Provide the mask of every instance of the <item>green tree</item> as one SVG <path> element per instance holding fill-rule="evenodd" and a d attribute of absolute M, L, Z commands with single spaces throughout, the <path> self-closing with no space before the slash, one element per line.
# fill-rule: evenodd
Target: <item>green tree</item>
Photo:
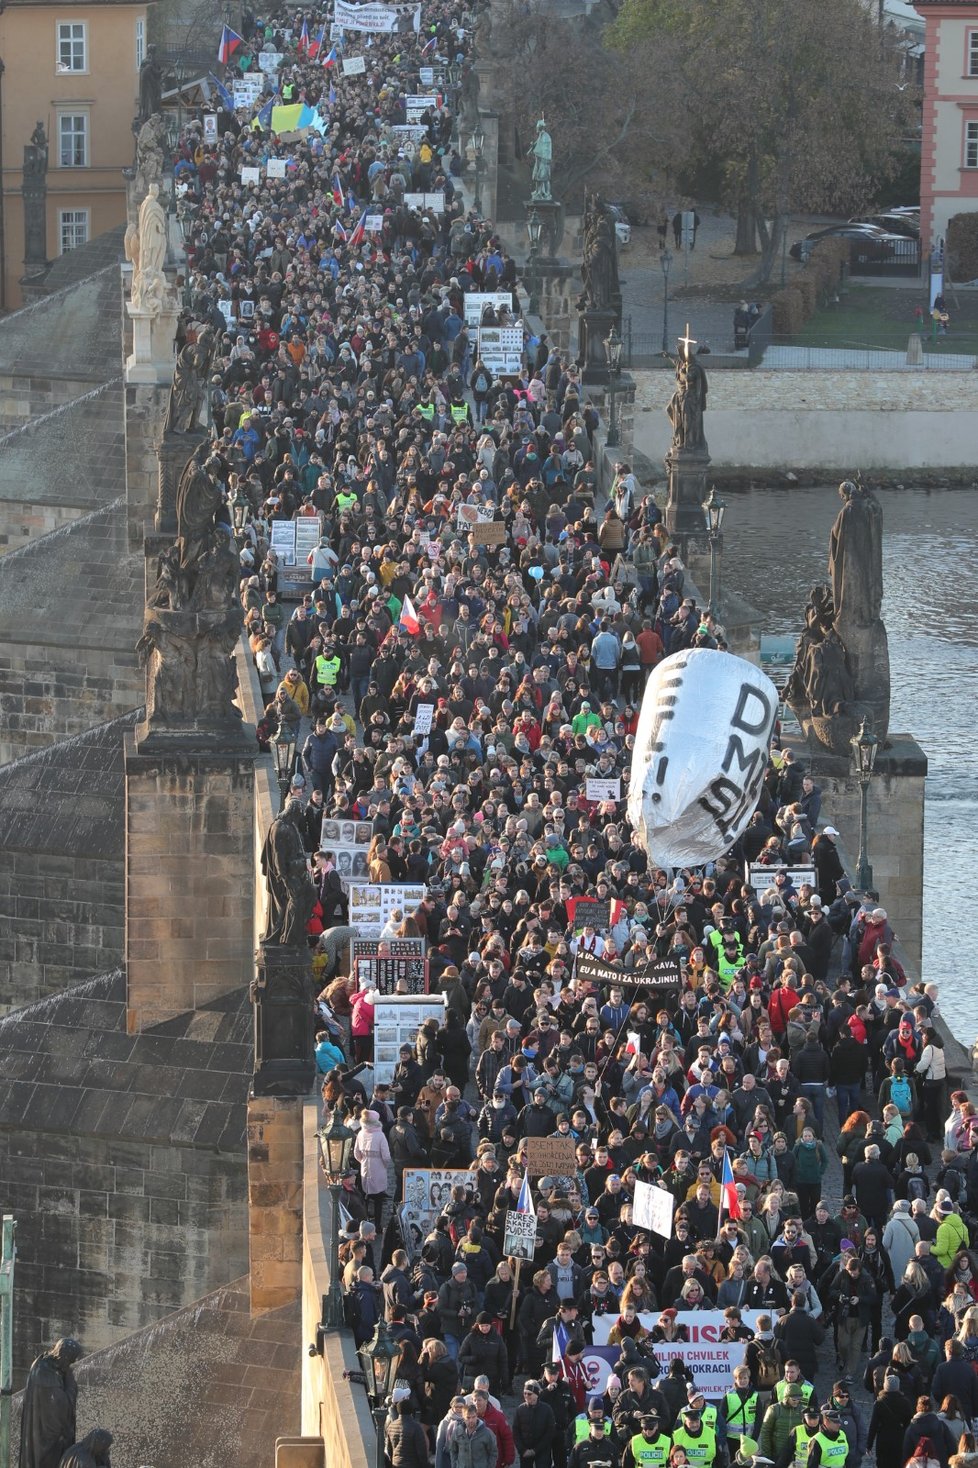
<path fill-rule="evenodd" d="M 756 237 L 761 241 L 761 260 L 752 285 L 766 281 L 779 254 L 789 218 L 796 211 L 847 213 L 865 205 L 898 165 L 901 142 L 912 129 L 914 94 L 901 86 L 902 53 L 860 0 L 729 0 L 626 0 L 608 33 L 608 43 L 622 55 L 653 59 L 666 50 L 675 64 L 668 72 L 656 66 L 663 90 L 662 103 L 684 118 L 691 156 L 720 169 L 725 203 L 738 215 L 738 251 L 752 253 Z"/>

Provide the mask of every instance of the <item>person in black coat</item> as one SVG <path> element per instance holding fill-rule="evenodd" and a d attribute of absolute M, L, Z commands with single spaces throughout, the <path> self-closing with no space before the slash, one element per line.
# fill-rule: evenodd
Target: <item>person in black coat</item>
<path fill-rule="evenodd" d="M 818 1370 L 817 1350 L 825 1338 L 825 1328 L 807 1312 L 805 1294 L 798 1292 L 791 1296 L 791 1310 L 778 1321 L 774 1331 L 777 1352 L 783 1362 L 794 1359 L 798 1364 L 806 1381 L 814 1381 Z"/>
<path fill-rule="evenodd" d="M 555 1419 L 555 1430 L 551 1447 L 553 1468 L 566 1468 L 567 1458 L 567 1431 L 578 1411 L 570 1386 L 561 1374 L 560 1362 L 545 1362 L 540 1400 L 551 1408 Z"/>
<path fill-rule="evenodd" d="M 819 894 L 824 906 L 830 906 L 837 894 L 836 883 L 845 878 L 845 871 L 835 844 L 835 838 L 839 833 L 832 827 L 827 827 L 816 836 L 812 844 L 812 859 L 815 870 Z"/>
<path fill-rule="evenodd" d="M 936 1456 L 943 1468 L 948 1468 L 949 1459 L 957 1450 L 958 1442 L 950 1428 L 932 1408 L 929 1395 L 921 1395 L 917 1400 L 917 1410 L 904 1432 L 901 1461 L 905 1462 L 912 1457 L 918 1443 L 927 1438 L 933 1451 L 927 1456 Z"/>
<path fill-rule="evenodd" d="M 533 1378 L 525 1382 L 523 1390 L 523 1404 L 516 1409 L 513 1428 L 514 1442 L 520 1461 L 521 1468 L 550 1468 L 552 1457 L 552 1446 L 556 1430 L 556 1420 L 553 1410 L 541 1397 L 541 1384 Z"/>
<path fill-rule="evenodd" d="M 886 1377 L 874 1403 L 868 1429 L 867 1442 L 867 1453 L 875 1447 L 877 1464 L 895 1464 L 904 1462 L 903 1451 L 904 1434 L 913 1414 L 912 1405 L 900 1391 L 898 1379 L 892 1375 Z"/>
<path fill-rule="evenodd" d="M 945 1343 L 946 1360 L 936 1367 L 931 1384 L 931 1394 L 938 1403 L 949 1394 L 955 1396 L 959 1402 L 965 1417 L 971 1419 L 978 1415 L 978 1380 L 971 1364 L 966 1358 L 964 1348 L 959 1340 L 952 1338 Z"/>
<path fill-rule="evenodd" d="M 428 1167 L 428 1152 L 414 1123 L 414 1114 L 409 1106 L 401 1106 L 397 1113 L 397 1119 L 390 1132 L 388 1139 L 392 1162 L 397 1176 L 397 1191 L 396 1196 L 400 1197 L 402 1192 L 403 1173 L 406 1168 Z"/>
<path fill-rule="evenodd" d="M 451 1083 L 464 1092 L 469 1076 L 469 1061 L 472 1047 L 460 1015 L 454 1010 L 447 1010 L 445 1023 L 437 1032 L 437 1047 L 443 1061 L 445 1071 Z"/>
<path fill-rule="evenodd" d="M 510 1384 L 508 1357 L 502 1337 L 495 1328 L 494 1317 L 487 1311 L 482 1311 L 478 1315 L 472 1328 L 463 1341 L 458 1358 L 458 1366 L 464 1382 L 467 1378 L 485 1374 L 488 1378 L 490 1391 L 496 1398 L 508 1393 Z"/>
<path fill-rule="evenodd" d="M 387 1422 L 384 1441 L 386 1458 L 393 1468 L 428 1468 L 428 1444 L 424 1429 L 415 1417 L 410 1401 L 404 1399 L 396 1407 L 396 1418 Z"/>

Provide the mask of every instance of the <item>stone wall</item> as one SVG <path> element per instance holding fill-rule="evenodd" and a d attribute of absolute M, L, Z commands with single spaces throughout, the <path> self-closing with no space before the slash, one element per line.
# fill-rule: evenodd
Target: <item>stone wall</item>
<path fill-rule="evenodd" d="M 301 1294 L 302 1262 L 303 1163 L 302 1102 L 296 1098 L 250 1097 L 247 1106 L 250 1293 L 252 1311 L 274 1310 L 298 1300 Z"/>

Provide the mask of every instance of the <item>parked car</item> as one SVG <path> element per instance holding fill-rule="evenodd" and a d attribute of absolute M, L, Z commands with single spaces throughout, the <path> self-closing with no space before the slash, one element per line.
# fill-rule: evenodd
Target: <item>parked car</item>
<path fill-rule="evenodd" d="M 812 246 L 820 240 L 828 238 L 842 238 L 862 241 L 866 242 L 866 258 L 878 259 L 883 258 L 892 253 L 892 247 L 881 247 L 881 242 L 894 238 L 875 225 L 855 222 L 848 222 L 826 227 L 812 232 L 803 240 L 792 245 L 789 252 L 792 258 L 799 260 L 807 258 Z"/>
<path fill-rule="evenodd" d="M 919 214 L 900 211 L 886 211 L 878 213 L 854 218 L 849 223 L 868 223 L 878 227 L 889 233 L 899 235 L 907 238 L 918 239 L 920 234 Z"/>

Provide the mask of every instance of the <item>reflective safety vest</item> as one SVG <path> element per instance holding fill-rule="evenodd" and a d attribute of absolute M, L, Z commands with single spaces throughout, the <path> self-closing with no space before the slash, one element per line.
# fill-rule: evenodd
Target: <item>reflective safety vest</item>
<path fill-rule="evenodd" d="M 450 412 L 453 422 L 458 423 L 464 423 L 468 422 L 469 416 L 469 411 L 467 403 L 462 403 L 458 404 L 452 403 L 450 406 Z"/>
<path fill-rule="evenodd" d="M 589 1439 L 590 1434 L 589 1430 L 590 1424 L 587 1413 L 581 1413 L 574 1418 L 574 1438 L 575 1444 Z M 604 1423 L 604 1436 L 610 1435 L 612 1425 L 610 1420 L 606 1419 Z"/>
<path fill-rule="evenodd" d="M 321 654 L 316 657 L 315 666 L 318 685 L 332 687 L 336 685 L 341 665 L 340 657 L 327 658 Z"/>
<path fill-rule="evenodd" d="M 699 1435 L 694 1437 L 685 1427 L 681 1427 L 673 1433 L 673 1446 L 679 1446 L 685 1450 L 688 1461 L 695 1468 L 711 1468 L 717 1453 L 717 1437 L 715 1432 L 703 1422 Z"/>
<path fill-rule="evenodd" d="M 807 1461 L 808 1451 L 810 1444 L 818 1434 L 809 1432 L 802 1423 L 792 1431 L 794 1444 L 793 1455 L 793 1464 L 798 1468 L 803 1468 Z"/>
<path fill-rule="evenodd" d="M 818 1442 L 820 1450 L 820 1461 L 823 1468 L 843 1468 L 849 1453 L 848 1441 L 845 1433 L 841 1429 L 836 1438 L 832 1438 L 820 1429 L 814 1436 L 813 1440 Z"/>
<path fill-rule="evenodd" d="M 814 1389 L 812 1384 L 803 1380 L 794 1384 L 800 1387 L 803 1404 L 807 1404 L 811 1398 Z M 782 1404 L 785 1402 L 788 1383 L 783 1379 L 777 1383 L 775 1390 L 775 1399 Z"/>
<path fill-rule="evenodd" d="M 357 498 L 356 494 L 348 491 L 339 491 L 336 495 L 336 504 L 341 511 L 352 507 L 357 504 Z"/>
<path fill-rule="evenodd" d="M 672 1440 L 666 1433 L 659 1433 L 654 1441 L 650 1442 L 641 1434 L 636 1435 L 630 1439 L 629 1444 L 634 1462 L 638 1468 L 659 1468 L 667 1462 L 672 1445 Z"/>
<path fill-rule="evenodd" d="M 434 421 L 435 413 L 435 408 L 433 404 L 428 404 L 422 403 L 418 405 L 418 411 L 424 420 L 430 423 Z"/>
<path fill-rule="evenodd" d="M 724 1397 L 725 1415 L 728 1433 L 733 1436 L 754 1435 L 754 1428 L 756 1420 L 759 1398 L 759 1392 L 755 1390 L 742 1400 L 738 1391 L 727 1392 Z"/>

